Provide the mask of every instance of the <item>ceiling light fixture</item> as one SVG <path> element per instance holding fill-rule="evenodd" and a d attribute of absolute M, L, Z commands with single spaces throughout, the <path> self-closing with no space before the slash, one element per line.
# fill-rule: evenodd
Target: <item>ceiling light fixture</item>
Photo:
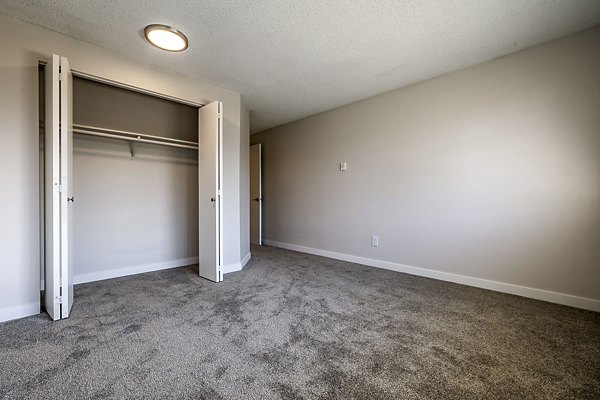
<path fill-rule="evenodd" d="M 176 29 L 166 25 L 160 24 L 152 24 L 145 27 L 144 31 L 144 35 L 147 41 L 153 45 L 163 50 L 174 52 L 184 51 L 188 46 L 188 39 L 183 33 Z"/>

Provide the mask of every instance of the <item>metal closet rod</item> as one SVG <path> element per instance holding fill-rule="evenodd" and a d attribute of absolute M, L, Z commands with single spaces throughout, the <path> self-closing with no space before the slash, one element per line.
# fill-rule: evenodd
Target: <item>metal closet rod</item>
<path fill-rule="evenodd" d="M 111 138 L 136 142 L 162 145 L 181 148 L 198 149 L 198 143 L 184 140 L 167 138 L 156 136 L 125 131 L 103 128 L 73 124 L 73 132 L 87 135 Z"/>

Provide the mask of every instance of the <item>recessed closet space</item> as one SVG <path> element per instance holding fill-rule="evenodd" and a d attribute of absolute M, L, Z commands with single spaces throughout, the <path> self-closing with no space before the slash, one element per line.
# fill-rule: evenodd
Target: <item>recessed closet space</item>
<path fill-rule="evenodd" d="M 175 139 L 198 143 L 198 108 L 187 105 L 81 78 L 73 78 L 73 119 L 74 123 L 73 160 L 73 175 L 77 198 L 74 210 L 74 270 L 75 284 L 138 271 L 193 264 L 198 263 L 198 151 L 195 149 L 129 141 L 78 133 L 78 126 L 94 127 Z"/>
<path fill-rule="evenodd" d="M 74 201 L 72 225 L 73 281 L 76 284 L 160 269 L 198 263 L 199 242 L 198 207 L 198 107 L 80 77 L 73 77 L 72 90 L 73 112 L 73 171 Z M 164 142 L 163 138 L 174 139 L 167 145 L 146 142 Z M 131 137 L 134 141 L 124 140 L 123 137 Z M 42 105 L 40 115 L 44 115 Z M 41 81 L 40 88 L 45 86 Z"/>

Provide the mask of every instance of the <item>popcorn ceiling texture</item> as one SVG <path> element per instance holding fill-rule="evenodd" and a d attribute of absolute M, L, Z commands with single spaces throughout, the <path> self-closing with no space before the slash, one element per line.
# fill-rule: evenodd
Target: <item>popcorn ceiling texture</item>
<path fill-rule="evenodd" d="M 323 0 L 286 1 L 276 0 L 250 1 L 136 0 L 113 2 L 86 0 L 37 1 L 33 0 L 3 0 L 0 4 L 1 12 L 67 35 L 191 77 L 236 90 L 243 95 L 251 111 L 251 131 L 256 132 L 494 58 L 600 24 L 600 0 L 553 1 L 549 0 L 440 1 L 432 0 L 373 0 L 369 1 Z M 190 48 L 184 53 L 173 54 L 160 51 L 143 41 L 143 27 L 151 23 L 170 24 L 182 30 L 190 38 Z"/>
<path fill-rule="evenodd" d="M 52 323 L 45 314 L 0 324 L 0 398 L 7 399 L 327 399 L 459 399 L 600 399 L 600 314 L 520 297 L 284 250 L 266 247 L 252 247 L 252 259 L 243 271 L 227 275 L 223 283 L 215 284 L 198 277 L 197 265 L 76 286 L 74 309 L 69 319 Z"/>

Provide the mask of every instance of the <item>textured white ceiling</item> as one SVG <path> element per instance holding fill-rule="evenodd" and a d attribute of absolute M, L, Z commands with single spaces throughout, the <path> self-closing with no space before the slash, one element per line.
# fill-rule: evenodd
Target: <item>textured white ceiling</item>
<path fill-rule="evenodd" d="M 255 132 L 481 62 L 600 24 L 600 0 L 395 0 L 260 0 L 256 1 L 226 0 L 134 0 L 124 1 L 74 0 L 50 1 L 28 0 L 0 0 L 0 12 L 124 54 L 135 59 L 167 68 L 185 75 L 233 89 L 242 93 L 251 110 L 251 127 Z M 176 54 L 162 52 L 144 43 L 142 29 L 149 23 L 165 23 L 182 30 L 191 40 L 187 52 Z"/>

